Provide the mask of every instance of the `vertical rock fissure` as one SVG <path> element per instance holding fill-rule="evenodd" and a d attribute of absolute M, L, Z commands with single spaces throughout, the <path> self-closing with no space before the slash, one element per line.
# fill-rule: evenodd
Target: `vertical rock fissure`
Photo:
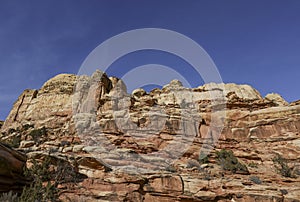
<path fill-rule="evenodd" d="M 182 187 L 182 194 L 184 194 L 184 182 L 180 174 L 178 175 L 181 181 Z"/>
<path fill-rule="evenodd" d="M 18 107 L 15 115 L 13 121 L 16 121 L 17 119 L 17 117 L 19 113 L 19 111 L 23 103 L 25 98 L 25 93 L 22 97 L 21 102 Z"/>

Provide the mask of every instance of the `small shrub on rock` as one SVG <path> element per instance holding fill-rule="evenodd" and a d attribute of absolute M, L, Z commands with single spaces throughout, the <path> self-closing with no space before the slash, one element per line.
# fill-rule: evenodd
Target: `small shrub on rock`
<path fill-rule="evenodd" d="M 249 180 L 255 183 L 256 184 L 262 184 L 262 182 L 259 177 L 255 176 L 251 176 L 250 175 Z"/>
<path fill-rule="evenodd" d="M 258 164 L 254 162 L 250 162 L 248 165 L 249 167 L 254 168 L 258 168 Z"/>
<path fill-rule="evenodd" d="M 287 177 L 295 177 L 292 174 L 292 170 L 288 165 L 287 160 L 283 157 L 281 155 L 277 154 L 272 160 L 276 169 L 282 176 Z"/>
<path fill-rule="evenodd" d="M 33 181 L 30 186 L 26 187 L 24 187 L 23 191 L 19 199 L 19 202 L 38 201 L 58 201 L 58 199 L 57 190 L 55 186 L 51 184 L 50 180 L 51 178 L 50 173 L 48 169 L 50 164 L 50 157 L 47 157 L 42 163 L 38 163 L 37 161 L 33 159 L 33 164 L 31 168 L 25 170 L 25 176 L 29 177 L 33 179 Z M 43 184 L 45 181 L 47 184 L 45 187 Z"/>
<path fill-rule="evenodd" d="M 30 124 L 25 124 L 23 125 L 22 126 L 22 131 L 26 131 L 30 129 L 30 128 L 34 128 L 34 125 Z"/>
<path fill-rule="evenodd" d="M 245 174 L 249 174 L 249 171 L 246 165 L 239 162 L 237 158 L 236 158 L 231 150 L 227 150 L 223 149 L 220 151 L 218 151 L 216 152 L 219 164 L 221 165 L 222 169 L 229 171 L 230 171 L 233 173 Z"/>
<path fill-rule="evenodd" d="M 59 201 L 59 191 L 58 187 L 62 184 L 68 185 L 70 189 L 76 187 L 76 184 L 86 178 L 86 176 L 78 172 L 78 165 L 76 161 L 72 164 L 66 160 L 58 158 L 49 154 L 49 155 L 43 157 L 42 161 L 38 163 L 35 159 L 31 159 L 33 164 L 29 169 L 25 169 L 24 173 L 27 177 L 32 179 L 30 186 L 24 187 L 23 191 L 19 199 L 19 202 L 37 202 L 52 201 L 54 202 Z"/>
<path fill-rule="evenodd" d="M 20 135 L 14 135 L 14 136 L 2 142 L 5 144 L 13 148 L 18 148 L 20 145 L 21 139 Z"/>
<path fill-rule="evenodd" d="M 45 136 L 47 132 L 45 127 L 43 127 L 41 128 L 32 130 L 28 135 L 32 137 L 33 140 L 37 143 L 39 143 L 42 136 Z"/>
<path fill-rule="evenodd" d="M 199 163 L 201 164 L 205 164 L 209 163 L 209 159 L 207 155 L 203 154 L 200 154 L 199 159 Z"/>

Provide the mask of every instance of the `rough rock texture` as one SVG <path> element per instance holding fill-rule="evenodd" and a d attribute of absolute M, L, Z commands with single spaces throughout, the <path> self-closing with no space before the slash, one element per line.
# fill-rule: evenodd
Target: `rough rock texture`
<path fill-rule="evenodd" d="M 72 189 L 68 184 L 60 184 L 60 198 L 65 201 L 184 201 L 299 201 L 300 197 L 300 102 L 288 103 L 278 94 L 270 94 L 264 98 L 249 85 L 226 84 L 208 84 L 191 89 L 184 88 L 179 81 L 174 81 L 160 89 L 153 89 L 149 94 L 141 89 L 134 90 L 132 94 L 126 94 L 126 85 L 116 78 L 109 78 L 97 70 L 91 77 L 85 76 L 78 77 L 66 74 L 56 76 L 45 83 L 40 90 L 27 90 L 18 98 L 2 128 L 2 140 L 9 140 L 19 136 L 19 150 L 26 152 L 29 158 L 41 158 L 49 154 L 55 159 L 64 159 L 88 178 L 75 182 Z M 221 149 L 232 150 L 237 159 L 248 167 L 248 172 L 231 172 L 225 169 L 218 159 L 217 154 Z M 278 166 L 271 160 L 279 154 L 287 160 L 287 165 L 291 170 L 291 177 L 284 177 L 277 171 Z M 204 158 L 206 153 L 208 158 Z"/>
<path fill-rule="evenodd" d="M 26 155 L 16 151 L 8 146 L 1 143 L 0 144 L 0 193 L 2 192 L 6 192 L 11 190 L 15 192 L 21 192 L 24 185 L 28 184 L 30 181 L 24 177 L 23 172 L 26 162 Z"/>

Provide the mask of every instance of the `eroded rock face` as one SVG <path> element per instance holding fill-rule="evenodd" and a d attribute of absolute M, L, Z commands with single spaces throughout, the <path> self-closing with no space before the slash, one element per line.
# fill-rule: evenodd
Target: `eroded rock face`
<path fill-rule="evenodd" d="M 267 94 L 265 97 L 265 99 L 266 99 L 275 103 L 279 106 L 286 106 L 288 105 L 288 101 L 287 103 L 279 94 L 273 93 L 269 93 L 271 94 Z"/>
<path fill-rule="evenodd" d="M 51 79 L 45 83 L 39 91 L 35 90 L 25 90 L 18 99 L 15 103 L 11 111 L 4 124 L 2 129 L 6 130 L 9 128 L 16 128 L 21 126 L 25 124 L 34 124 L 36 128 L 44 126 L 48 128 L 56 129 L 65 127 L 69 127 L 64 125 L 69 123 L 71 119 L 72 111 L 72 95 L 76 79 L 76 75 L 61 74 Z"/>
<path fill-rule="evenodd" d="M 197 88 L 190 89 L 183 87 L 179 81 L 172 81 L 161 89 L 155 89 L 148 93 L 141 89 L 134 90 L 132 94 L 127 94 L 125 84 L 117 78 L 109 78 L 98 70 L 91 76 L 58 75 L 46 82 L 40 90 L 26 90 L 18 99 L 2 128 L 2 139 L 7 140 L 16 137 L 20 138 L 19 149 L 25 151 L 29 157 L 40 158 L 49 154 L 58 159 L 65 159 L 81 173 L 89 178 L 74 184 L 75 189 L 69 189 L 64 183 L 60 186 L 62 191 L 60 198 L 65 201 L 98 201 L 267 201 L 297 201 L 300 197 L 300 154 L 300 102 L 289 104 L 278 94 L 270 94 L 264 98 L 249 85 L 226 84 L 206 84 Z M 235 156 L 248 167 L 250 174 L 241 174 L 224 171 L 218 161 L 216 152 L 222 149 L 232 150 Z M 285 178 L 278 173 L 272 160 L 276 154 L 280 154 L 287 159 L 288 165 L 292 170 L 294 178 Z M 199 154 L 204 151 L 208 153 L 208 160 L 204 162 L 199 161 Z M 208 144 L 216 143 L 215 147 Z"/>
<path fill-rule="evenodd" d="M 11 191 L 11 190 L 15 192 L 21 192 L 24 186 L 30 182 L 29 179 L 26 179 L 23 173 L 25 165 L 26 165 L 26 155 L 19 152 L 1 143 L 0 144 L 0 193 L 5 192 Z"/>

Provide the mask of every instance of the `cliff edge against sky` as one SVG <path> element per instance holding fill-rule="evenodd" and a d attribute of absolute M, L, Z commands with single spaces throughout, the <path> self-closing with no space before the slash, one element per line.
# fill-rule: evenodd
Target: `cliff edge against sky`
<path fill-rule="evenodd" d="M 65 173 L 66 178 L 57 184 L 60 200 L 67 201 L 185 201 L 299 201 L 300 197 L 300 102 L 288 103 L 278 94 L 269 94 L 265 98 L 249 85 L 225 84 L 223 90 L 220 84 L 206 84 L 197 88 L 190 89 L 183 87 L 179 81 L 172 81 L 161 89 L 155 89 L 148 93 L 140 88 L 127 95 L 125 84 L 116 78 L 110 78 L 100 72 L 96 72 L 92 77 L 66 74 L 58 75 L 48 81 L 38 90 L 25 90 L 19 97 L 1 128 L 1 142 L 14 143 L 14 147 L 28 156 L 27 166 L 31 166 L 31 158 L 42 162 L 47 158 L 51 159 L 51 168 L 55 171 L 60 168 L 58 162 L 63 163 L 71 173 Z M 211 95 L 220 93 L 224 94 L 224 105 L 211 101 Z M 207 153 L 207 157 L 199 156 L 203 151 Z M 76 180 L 67 179 L 68 176 L 76 176 Z M 1 180 L 0 186 L 8 182 Z M 122 118 L 128 115 L 125 123 Z M 217 119 L 224 115 L 224 119 Z M 154 115 L 158 119 L 151 119 Z M 150 155 L 154 153 L 159 156 Z M 148 130 L 152 123 L 152 128 Z"/>

